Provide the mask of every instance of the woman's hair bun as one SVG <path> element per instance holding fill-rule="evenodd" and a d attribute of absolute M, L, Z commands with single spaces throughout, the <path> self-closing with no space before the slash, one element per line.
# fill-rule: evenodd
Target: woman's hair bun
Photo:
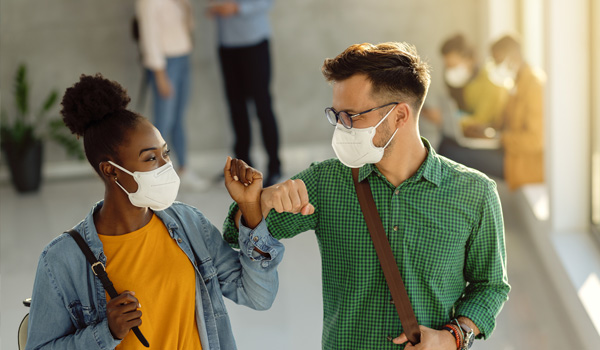
<path fill-rule="evenodd" d="M 80 80 L 71 87 L 67 88 L 62 100 L 62 108 L 61 112 L 64 122 L 71 132 L 77 135 L 83 136 L 87 128 L 91 125 L 103 119 L 120 110 L 124 110 L 131 100 L 126 91 L 119 83 L 106 79 L 99 73 L 93 76 L 81 74 Z"/>

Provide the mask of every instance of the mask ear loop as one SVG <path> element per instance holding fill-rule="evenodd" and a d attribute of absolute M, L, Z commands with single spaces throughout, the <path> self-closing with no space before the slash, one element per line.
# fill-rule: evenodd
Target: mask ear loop
<path fill-rule="evenodd" d="M 132 176 L 134 176 L 134 174 L 124 168 L 109 160 L 108 163 L 110 163 L 112 165 L 125 172 Z"/>
<path fill-rule="evenodd" d="M 397 128 L 386 144 L 382 147 L 380 148 L 385 149 L 389 145 L 395 136 L 399 129 Z M 394 105 L 394 106 L 374 128 L 375 129 L 384 121 L 395 108 L 398 105 Z M 371 142 L 372 144 L 372 141 Z"/>
<path fill-rule="evenodd" d="M 133 176 L 133 174 L 127 170 L 120 166 L 109 160 L 108 162 L 112 165 L 125 172 Z M 115 177 L 115 183 L 128 195 L 130 194 L 118 181 L 117 177 Z"/>
<path fill-rule="evenodd" d="M 384 144 L 383 149 L 387 148 L 387 147 L 391 142 L 394 138 L 399 129 L 397 128 L 396 130 L 385 145 Z"/>

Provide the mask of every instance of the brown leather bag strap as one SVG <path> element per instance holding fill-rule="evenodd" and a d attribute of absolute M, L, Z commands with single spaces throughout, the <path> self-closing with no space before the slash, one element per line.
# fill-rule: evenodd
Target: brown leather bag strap
<path fill-rule="evenodd" d="M 420 329 L 407 293 L 399 270 L 396 262 L 373 198 L 370 186 L 368 181 L 358 182 L 359 171 L 358 167 L 351 170 L 359 202 L 368 228 L 389 289 L 401 323 L 408 340 L 414 345 L 420 343 Z"/>

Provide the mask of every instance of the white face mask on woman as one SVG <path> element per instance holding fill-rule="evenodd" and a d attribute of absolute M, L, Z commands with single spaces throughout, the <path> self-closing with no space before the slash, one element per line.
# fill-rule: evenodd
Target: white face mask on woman
<path fill-rule="evenodd" d="M 148 207 L 156 211 L 164 210 L 171 206 L 175 200 L 177 196 L 180 183 L 180 180 L 170 161 L 158 168 L 147 172 L 142 172 L 136 171 L 132 173 L 111 161 L 109 163 L 132 176 L 138 185 L 138 190 L 134 193 L 130 193 L 117 181 L 117 185 L 127 194 L 131 203 L 135 206 L 144 208 Z"/>
<path fill-rule="evenodd" d="M 336 124 L 332 142 L 332 146 L 339 160 L 345 165 L 351 168 L 359 168 L 368 163 L 371 164 L 378 163 L 383 157 L 385 148 L 388 146 L 396 134 L 398 130 L 397 128 L 384 147 L 378 147 L 373 144 L 373 139 L 376 133 L 376 129 L 388 116 L 396 107 L 395 105 L 383 118 L 376 126 L 360 129 L 354 128 L 348 129 L 340 123 Z"/>
<path fill-rule="evenodd" d="M 445 80 L 450 87 L 456 88 L 460 88 L 466 85 L 470 78 L 471 74 L 467 65 L 462 63 L 450 68 L 446 69 L 445 74 Z"/>

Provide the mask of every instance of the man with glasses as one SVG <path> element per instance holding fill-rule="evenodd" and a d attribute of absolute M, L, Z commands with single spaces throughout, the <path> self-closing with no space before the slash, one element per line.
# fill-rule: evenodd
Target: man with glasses
<path fill-rule="evenodd" d="M 414 47 L 405 43 L 385 43 L 377 45 L 363 44 L 351 46 L 335 58 L 326 60 L 322 70 L 326 79 L 333 84 L 333 106 L 325 110 L 327 118 L 334 128 L 332 145 L 338 158 L 314 164 L 290 180 L 263 190 L 261 205 L 270 230 L 276 238 L 289 238 L 306 231 L 315 230 L 322 258 L 324 321 L 322 345 L 324 349 L 397 349 L 407 341 L 394 306 L 355 192 L 351 168 L 359 168 L 359 181 L 367 180 L 421 330 L 421 342 L 415 346 L 408 344 L 405 349 L 469 349 L 474 337 L 488 338 L 495 327 L 495 320 L 505 301 L 510 288 L 507 281 L 503 220 L 495 183 L 482 173 L 437 155 L 427 140 L 419 136 L 418 119 L 430 82 L 429 68 L 419 57 Z M 234 205 L 225 224 L 227 241 L 233 241 L 239 214 Z"/>

